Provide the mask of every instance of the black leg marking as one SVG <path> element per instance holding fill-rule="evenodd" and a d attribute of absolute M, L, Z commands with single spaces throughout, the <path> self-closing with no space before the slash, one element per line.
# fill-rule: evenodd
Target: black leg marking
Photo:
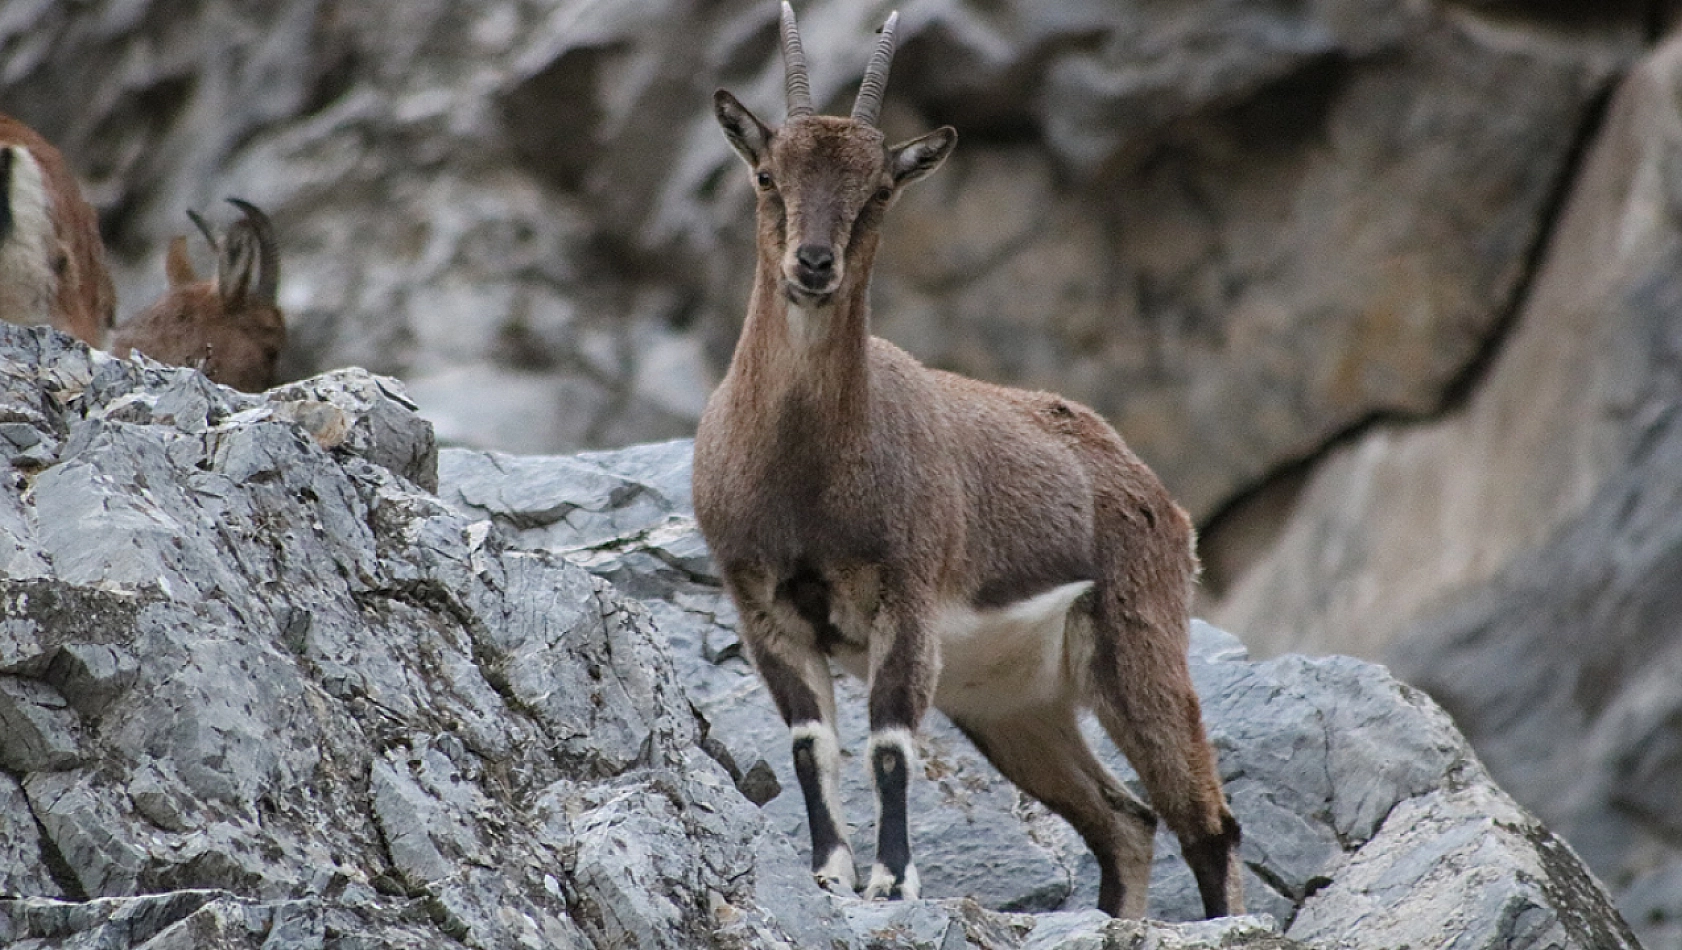
<path fill-rule="evenodd" d="M 1100 864 L 1101 874 L 1098 908 L 1113 917 L 1123 917 L 1127 897 L 1127 885 L 1121 872 L 1116 853 L 1091 837 L 1086 841 Z M 1129 794 L 1117 794 L 1108 787 L 1100 785 L 1100 793 L 1110 808 L 1139 827 L 1147 837 L 1153 834 L 1159 822 L 1158 816 L 1148 805 Z"/>
<path fill-rule="evenodd" d="M 885 894 L 892 900 L 900 900 L 905 882 L 905 869 L 912 861 L 912 849 L 905 805 L 908 783 L 907 777 L 908 767 L 903 750 L 892 745 L 880 745 L 871 757 L 870 767 L 876 778 L 876 797 L 881 803 L 881 826 L 877 833 L 876 862 L 893 873 L 893 887 Z"/>
<path fill-rule="evenodd" d="M 867 900 L 917 900 L 923 884 L 917 877 L 917 864 L 913 863 L 907 810 L 905 800 L 915 764 L 910 733 L 904 730 L 889 730 L 870 737 L 870 773 L 876 785 L 876 863 L 870 870 L 870 883 L 864 885 Z"/>
<path fill-rule="evenodd" d="M 1117 858 L 1115 852 L 1108 847 L 1106 843 L 1089 838 L 1085 838 L 1087 845 L 1092 852 L 1100 868 L 1100 883 L 1097 901 L 1097 908 L 1112 917 L 1121 917 L 1126 895 L 1126 886 L 1117 867 Z"/>
<path fill-rule="evenodd" d="M 815 736 L 808 734 L 797 734 L 793 742 L 793 756 L 796 774 L 802 790 L 808 816 L 812 842 L 812 864 L 814 871 L 822 870 L 832 858 L 836 849 L 845 846 L 835 817 L 831 812 L 823 787 L 823 765 L 819 760 Z"/>
<path fill-rule="evenodd" d="M 868 751 L 878 802 L 878 841 L 876 862 L 865 890 L 866 898 L 913 899 L 920 897 L 920 881 L 909 851 L 907 801 L 911 770 L 915 767 L 913 731 L 933 697 L 938 661 L 932 635 L 920 627 L 914 604 L 882 604 L 871 635 L 893 637 L 881 655 L 871 652 L 869 718 L 871 733 Z"/>

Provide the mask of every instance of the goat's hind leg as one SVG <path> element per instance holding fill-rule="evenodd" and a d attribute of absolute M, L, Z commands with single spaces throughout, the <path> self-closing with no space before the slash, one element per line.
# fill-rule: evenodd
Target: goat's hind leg
<path fill-rule="evenodd" d="M 819 884 L 836 893 L 852 894 L 856 887 L 856 869 L 839 796 L 839 745 L 835 725 L 833 681 L 826 659 L 814 646 L 798 643 L 774 634 L 760 637 L 743 637 L 763 682 L 791 731 L 794 768 L 805 801 L 812 843 L 812 871 Z"/>
<path fill-rule="evenodd" d="M 1151 804 L 1180 840 L 1182 852 L 1196 879 L 1207 918 L 1243 913 L 1241 870 L 1238 854 L 1240 827 L 1227 805 L 1213 754 L 1202 723 L 1200 707 L 1185 660 L 1183 638 L 1176 654 L 1164 648 L 1174 637 L 1151 643 L 1151 636 L 1138 630 L 1124 630 L 1119 637 L 1101 638 L 1094 658 L 1092 706 L 1102 725 L 1139 774 Z M 1128 655 L 1128 645 L 1151 644 Z"/>
<path fill-rule="evenodd" d="M 1157 817 L 1097 760 L 1081 734 L 1073 708 L 1051 707 L 1021 712 L 997 720 L 957 722 L 960 729 L 1009 781 L 1068 821 L 1090 847 L 1100 867 L 1099 909 L 1115 917 L 1142 918 L 1145 912 Z"/>

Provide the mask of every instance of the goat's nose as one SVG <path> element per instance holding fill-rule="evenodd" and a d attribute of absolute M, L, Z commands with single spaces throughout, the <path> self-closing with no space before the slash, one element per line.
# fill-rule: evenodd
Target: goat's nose
<path fill-rule="evenodd" d="M 803 283 L 816 285 L 827 281 L 833 271 L 834 261 L 834 253 L 828 245 L 804 244 L 796 249 L 796 260 L 798 265 L 798 273 Z"/>

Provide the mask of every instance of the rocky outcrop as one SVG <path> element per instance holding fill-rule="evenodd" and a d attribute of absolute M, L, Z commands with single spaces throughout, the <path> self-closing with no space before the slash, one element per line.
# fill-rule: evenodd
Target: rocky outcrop
<path fill-rule="evenodd" d="M 1509 313 L 1600 91 L 1645 43 L 1649 3 L 1612 3 L 1573 13 L 1553 5 L 1422 2 L 999 4 L 906 2 L 886 127 L 901 136 L 950 120 L 963 136 L 952 163 L 897 208 L 875 286 L 880 331 L 931 362 L 978 376 L 1059 389 L 1109 414 L 1200 519 L 1264 475 L 1372 415 L 1433 412 Z M 282 239 L 295 376 L 349 363 L 402 377 L 445 439 L 522 452 L 688 434 L 744 309 L 750 238 L 748 182 L 707 113 L 712 89 L 728 84 L 766 115 L 780 114 L 774 2 L 438 0 L 394 19 L 382 3 L 260 0 L 228 9 L 176 0 L 106 0 L 80 5 L 24 4 L 0 20 L 0 100 L 58 141 L 92 181 L 113 240 L 126 316 L 157 294 L 164 241 L 187 226 L 182 212 L 240 194 L 271 211 Z M 880 11 L 839 0 L 800 3 L 819 100 L 836 107 L 851 97 Z"/>
<path fill-rule="evenodd" d="M 1667 485 L 1658 469 L 1674 405 L 1674 48 L 1652 54 L 1606 111 L 1600 96 L 1676 12 L 1660 0 L 1585 5 L 1488 2 L 985 4 L 911 0 L 886 123 L 896 133 L 954 121 L 964 137 L 953 163 L 897 209 L 876 289 L 882 332 L 944 367 L 1066 391 L 1108 412 L 1203 521 L 1221 512 L 1205 562 L 1226 598 L 1212 608 L 1264 654 L 1299 648 L 1389 657 L 1453 708 L 1502 781 L 1553 825 L 1581 838 L 1651 940 L 1678 944 L 1676 820 L 1659 792 L 1677 741 L 1664 650 L 1664 507 L 1637 501 L 1637 478 Z M 532 451 L 687 433 L 741 311 L 747 248 L 745 183 L 704 110 L 720 83 L 777 114 L 772 4 L 760 1 L 435 0 L 398 18 L 367 0 L 260 0 L 228 6 L 171 0 L 95 0 L 81 4 L 11 3 L 0 17 L 0 102 L 56 139 L 95 187 L 128 316 L 162 289 L 162 246 L 193 208 L 239 194 L 274 210 L 288 264 L 281 300 L 293 317 L 292 376 L 352 363 L 400 376 L 446 440 Z M 74 758 L 64 725 L 91 710 L 0 679 L 0 726 L 18 738 L 0 769 L 57 768 Z M 843 102 L 862 64 L 874 12 L 836 0 L 801 2 L 821 100 Z M 66 435 L 26 413 L 0 427 L 19 472 L 54 465 Z M 28 538 L 28 509 L 0 505 L 0 563 L 35 578 L 47 562 Z M 150 553 L 98 554 L 104 533 L 89 528 L 65 563 L 148 577 Z M 0 889 L 50 873 L 8 856 L 36 848 L 27 824 L 0 827 Z M 91 682 L 128 682 L 131 663 L 95 642 L 63 645 Z M 266 405 L 274 423 L 320 432 L 323 422 L 284 416 L 322 403 L 304 394 Z M 164 419 L 205 406 L 254 407 L 186 389 L 165 398 Z M 408 414 L 362 377 L 359 413 Z M 380 465 L 419 477 L 427 467 L 418 443 Z M 365 452 L 389 439 L 364 420 L 344 452 Z M 158 560 L 172 586 L 214 562 Z M 154 404 L 132 399 L 116 418 L 139 424 Z M 86 517 L 68 488 L 47 500 Z M 1398 423 L 1446 405 L 1441 424 Z M 75 617 L 104 609 L 64 592 Z"/>
<path fill-rule="evenodd" d="M 1239 641 L 1201 623 L 1193 629 L 1193 671 L 1235 812 L 1243 823 L 1249 908 L 1280 920 L 1286 937 L 1313 946 L 1514 946 L 1539 942 L 1584 947 L 1634 946 L 1618 915 L 1569 850 L 1494 786 L 1446 716 L 1430 700 L 1371 665 L 1344 658 L 1283 657 L 1264 663 L 1249 662 Z M 459 509 L 497 522 L 518 544 L 560 553 L 643 600 L 665 637 L 689 693 L 753 794 L 794 787 L 787 734 L 736 643 L 732 608 L 720 590 L 688 510 L 689 444 L 683 441 L 565 458 L 520 457 L 456 450 L 440 453 L 440 495 Z M 1042 911 L 1093 905 L 1097 870 L 1073 831 L 1005 784 L 944 718 L 932 713 L 921 746 L 926 781 L 913 788 L 913 835 L 927 895 L 970 898 L 999 909 Z M 839 683 L 846 811 L 862 821 L 874 806 L 864 769 L 852 761 L 866 742 L 861 685 L 844 677 Z M 1195 887 L 1166 832 L 1159 839 L 1150 913 L 1182 921 L 1197 914 Z M 768 820 L 791 841 L 804 842 L 804 814 L 798 794 L 780 794 L 763 806 Z M 1117 773 L 1132 776 L 1125 762 L 1094 732 L 1094 742 Z"/>
<path fill-rule="evenodd" d="M 0 432 L 8 447 L 0 500 L 0 943 L 34 947 L 353 946 L 1044 948 L 1058 947 L 1265 948 L 1433 945 L 1452 932 L 1468 947 L 1540 939 L 1564 947 L 1633 947 L 1626 928 L 1568 847 L 1499 791 L 1438 707 L 1373 666 L 1348 659 L 1247 661 L 1234 638 L 1199 627 L 1195 670 L 1245 838 L 1253 909 L 1274 915 L 1195 924 L 1110 922 L 1089 908 L 1094 875 L 1072 833 L 1003 784 L 942 725 L 929 731 L 915 833 L 935 900 L 888 905 L 833 897 L 816 888 L 800 856 L 798 796 L 787 793 L 786 740 L 734 645 L 729 615 L 685 508 L 689 447 L 681 442 L 563 460 L 448 452 L 440 458 L 442 500 L 422 488 L 434 477 L 432 435 L 390 380 L 349 370 L 252 397 L 211 385 L 196 373 L 114 360 L 45 330 L 0 327 Z M 1191 912 L 1192 883 L 1167 842 L 1154 889 L 1155 913 L 1173 921 Z"/>
<path fill-rule="evenodd" d="M 726 933 L 748 946 L 849 939 L 843 920 L 804 880 L 793 850 L 773 835 L 698 742 L 701 728 L 644 613 L 579 568 L 543 553 L 512 551 L 421 489 L 434 478 L 432 433 L 385 380 L 354 370 L 250 398 L 210 384 L 193 371 L 141 369 L 40 333 L 5 330 L 0 366 L 10 459 L 4 499 L 7 566 L 0 587 L 0 797 L 7 831 L 0 942 L 30 945 L 227 946 L 685 946 Z"/>

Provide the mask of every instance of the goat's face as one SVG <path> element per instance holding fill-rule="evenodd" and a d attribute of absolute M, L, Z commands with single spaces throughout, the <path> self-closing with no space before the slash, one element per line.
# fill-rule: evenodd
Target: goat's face
<path fill-rule="evenodd" d="M 772 130 L 724 89 L 714 93 L 715 114 L 732 146 L 750 166 L 758 193 L 758 242 L 762 261 L 779 269 L 784 293 L 796 305 L 810 307 L 828 304 L 851 275 L 856 285 L 866 280 L 883 213 L 903 187 L 937 169 L 956 143 L 956 131 L 948 126 L 890 148 L 876 125 L 893 51 L 897 13 L 887 18 L 850 118 L 814 116 L 804 60 L 791 6 L 783 3 L 782 29 L 789 118 L 781 128 Z"/>
<path fill-rule="evenodd" d="M 904 186 L 935 170 L 950 152 L 957 133 L 947 127 L 889 149 L 879 128 L 856 120 L 824 116 L 801 116 L 774 131 L 763 125 L 730 94 L 721 90 L 715 98 L 716 114 L 731 143 L 751 167 L 758 195 L 759 240 L 762 254 L 778 262 L 786 295 L 797 305 L 816 306 L 828 303 L 855 266 L 862 275 L 873 252 L 883 214 Z"/>

